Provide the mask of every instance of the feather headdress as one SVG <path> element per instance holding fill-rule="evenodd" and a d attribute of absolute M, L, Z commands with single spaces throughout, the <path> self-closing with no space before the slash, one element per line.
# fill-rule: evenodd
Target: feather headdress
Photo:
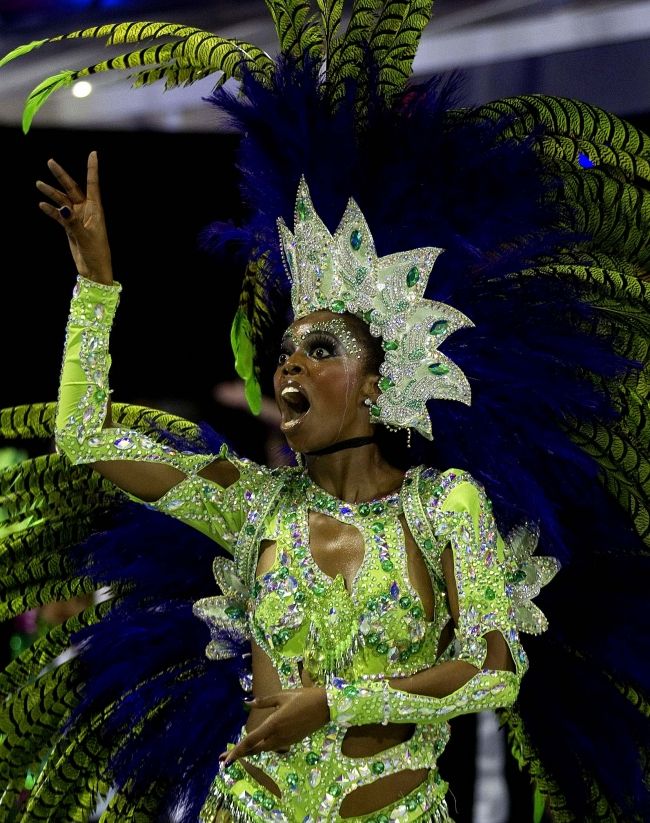
<path fill-rule="evenodd" d="M 648 416 L 650 139 L 624 121 L 583 102 L 537 95 L 510 98 L 475 108 L 457 108 L 452 89 L 435 81 L 408 86 L 413 60 L 431 3 L 355 0 L 345 27 L 342 1 L 268 0 L 281 50 L 276 60 L 251 44 L 181 25 L 149 22 L 100 26 L 34 43 L 7 56 L 5 61 L 66 38 L 101 38 L 112 44 L 145 44 L 117 58 L 46 79 L 27 100 L 25 126 L 51 93 L 86 75 L 109 70 L 129 70 L 137 86 L 163 81 L 169 88 L 217 73 L 213 102 L 240 128 L 241 191 L 250 216 L 241 227 L 214 226 L 205 233 L 209 244 L 232 247 L 242 260 L 243 287 L 231 339 L 252 406 L 259 402 L 258 359 L 270 312 L 284 313 L 290 286 L 284 272 L 275 220 L 291 221 L 298 182 L 304 174 L 320 219 L 333 232 L 350 196 L 359 203 L 381 256 L 421 247 L 445 248 L 423 297 L 452 305 L 472 319 L 476 328 L 459 330 L 445 344 L 445 354 L 462 368 L 473 391 L 472 407 L 437 400 L 428 407 L 436 442 L 426 461 L 467 469 L 486 486 L 503 532 L 525 519 L 538 523 L 543 553 L 561 559 L 564 570 L 539 599 L 551 628 L 529 645 L 532 667 L 523 684 L 517 709 L 505 713 L 517 757 L 527 766 L 557 820 L 631 821 L 650 818 L 645 769 L 649 736 L 650 668 L 644 633 L 650 540 L 650 422 Z M 106 485 L 52 455 L 9 472 L 2 487 L 3 503 L 25 527 L 7 541 L 1 557 L 5 617 L 49 599 L 111 582 L 122 595 L 44 639 L 5 674 L 2 768 L 7 798 L 20 793 L 25 771 L 46 764 L 23 819 L 53 819 L 61 808 L 89 808 L 104 788 L 104 765 L 116 794 L 105 819 L 194 819 L 215 769 L 210 741 L 183 737 L 211 671 L 201 656 L 204 638 L 129 670 L 129 639 L 150 630 L 148 610 L 164 603 L 170 620 L 183 620 L 199 579 L 175 602 L 158 546 L 122 529 L 69 553 L 118 502 Z M 0 429 L 6 437 L 51 431 L 51 407 L 6 411 Z M 80 695 L 94 647 L 103 648 L 109 625 L 114 652 L 101 680 Z M 77 633 L 82 652 L 73 663 L 43 672 L 43 666 Z M 158 735 L 163 727 L 177 746 L 160 780 Z M 184 556 L 207 551 L 192 534 Z M 168 709 L 173 694 L 184 708 L 177 716 Z M 119 566 L 137 544 L 139 561 Z M 240 82 L 235 94 L 222 85 L 231 76 Z"/>

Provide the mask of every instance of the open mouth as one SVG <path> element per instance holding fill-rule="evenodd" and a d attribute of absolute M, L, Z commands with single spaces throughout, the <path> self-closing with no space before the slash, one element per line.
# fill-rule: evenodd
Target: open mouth
<path fill-rule="evenodd" d="M 295 384 L 291 384 L 284 387 L 281 392 L 281 406 L 282 418 L 281 429 L 285 431 L 293 428 L 301 422 L 310 409 L 310 402 L 302 387 Z"/>

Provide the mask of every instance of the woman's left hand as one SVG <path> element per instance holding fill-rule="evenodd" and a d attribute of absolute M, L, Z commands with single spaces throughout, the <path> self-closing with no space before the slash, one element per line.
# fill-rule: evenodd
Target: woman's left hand
<path fill-rule="evenodd" d="M 233 748 L 221 755 L 220 759 L 225 766 L 240 758 L 263 751 L 277 751 L 301 740 L 324 725 L 329 721 L 329 707 L 327 703 L 326 690 L 321 687 L 311 687 L 292 690 L 284 690 L 275 694 L 253 700 L 247 703 L 252 708 L 274 709 L 271 715 L 256 728 L 248 734 Z"/>

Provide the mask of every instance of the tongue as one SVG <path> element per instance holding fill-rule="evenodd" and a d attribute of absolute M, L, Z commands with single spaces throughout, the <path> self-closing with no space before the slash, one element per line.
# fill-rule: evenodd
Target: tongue
<path fill-rule="evenodd" d="M 309 408 L 310 404 L 306 397 L 296 392 L 297 393 L 292 393 L 284 398 L 290 412 L 296 417 L 305 413 Z"/>

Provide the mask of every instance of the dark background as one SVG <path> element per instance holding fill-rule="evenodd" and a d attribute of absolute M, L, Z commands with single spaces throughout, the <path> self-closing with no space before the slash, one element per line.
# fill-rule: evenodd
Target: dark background
<path fill-rule="evenodd" d="M 235 152 L 238 138 L 231 134 L 106 133 L 35 129 L 25 137 L 18 129 L 1 129 L 0 143 L 5 161 L 5 193 L 0 203 L 3 248 L 1 349 L 3 357 L 3 377 L 0 387 L 0 406 L 55 399 L 66 320 L 75 271 L 63 230 L 37 208 L 41 197 L 33 182 L 40 178 L 53 183 L 45 162 L 52 156 L 83 184 L 87 153 L 95 148 L 99 153 L 101 186 L 112 248 L 115 278 L 124 286 L 113 335 L 111 381 L 115 399 L 167 408 L 192 419 L 206 419 L 247 452 L 257 452 L 265 432 L 255 419 L 218 407 L 211 395 L 215 384 L 235 378 L 229 340 L 230 325 L 236 308 L 242 269 L 201 249 L 200 232 L 214 220 L 236 219 L 241 213 L 235 174 Z"/>

